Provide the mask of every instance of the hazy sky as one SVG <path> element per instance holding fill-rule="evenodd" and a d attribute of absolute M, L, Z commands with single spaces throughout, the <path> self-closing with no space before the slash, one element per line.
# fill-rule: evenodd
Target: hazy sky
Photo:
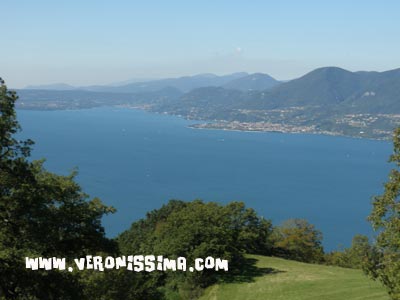
<path fill-rule="evenodd" d="M 18 88 L 27 85 L 63 82 L 75 85 L 102 84 L 137 78 L 152 78 L 173 77 L 209 72 L 219 74 L 241 71 L 268 73 L 278 79 L 290 79 L 301 75 L 317 67 L 334 65 L 351 70 L 386 70 L 400 67 L 400 0 L 344 0 L 326 1 L 322 0 L 226 1 L 222 0 L 182 1 L 167 0 L 161 1 L 120 1 L 78 0 L 60 1 L 0 0 L 1 20 L 0 59 L 0 74 L 10 87 Z"/>

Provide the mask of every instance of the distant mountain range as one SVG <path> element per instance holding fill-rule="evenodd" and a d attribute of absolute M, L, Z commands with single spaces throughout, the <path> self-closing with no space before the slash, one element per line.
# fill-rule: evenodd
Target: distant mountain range
<path fill-rule="evenodd" d="M 63 90 L 76 90 L 77 88 L 71 85 L 70 85 L 63 83 L 54 83 L 56 84 L 40 85 L 29 85 L 24 88 L 26 89 L 45 90 L 58 90 L 62 91 Z"/>
<path fill-rule="evenodd" d="M 24 89 L 59 90 L 80 90 L 101 92 L 124 93 L 135 93 L 152 92 L 169 87 L 175 88 L 183 92 L 187 92 L 196 88 L 207 87 L 224 87 L 228 89 L 249 90 L 264 90 L 276 85 L 280 82 L 266 74 L 259 73 L 255 74 L 249 74 L 245 72 L 240 72 L 221 76 L 213 74 L 201 74 L 176 78 L 172 78 L 152 80 L 115 85 L 90 86 L 82 87 L 74 87 L 70 85 L 61 83 L 57 84 L 33 86 L 28 86 Z"/>
<path fill-rule="evenodd" d="M 278 81 L 266 74 L 258 73 L 254 74 L 238 73 L 221 76 L 209 74 L 157 80 L 116 86 L 101 86 L 77 88 L 61 84 L 18 90 L 21 100 L 18 107 L 30 109 L 50 109 L 85 108 L 106 105 L 120 105 L 143 108 L 152 111 L 180 115 L 192 119 L 214 121 L 213 124 L 204 127 L 246 130 L 250 128 L 257 128 L 268 131 L 272 128 L 277 131 L 282 131 L 279 126 L 284 126 L 285 130 L 297 132 L 327 133 L 380 138 L 389 136 L 393 128 L 400 125 L 400 69 L 383 72 L 352 72 L 336 67 L 324 67 L 312 71 L 299 78 L 285 82 Z M 234 125 L 238 123 L 253 123 L 262 122 L 256 126 L 249 124 Z M 225 122 L 216 126 L 215 122 Z"/>

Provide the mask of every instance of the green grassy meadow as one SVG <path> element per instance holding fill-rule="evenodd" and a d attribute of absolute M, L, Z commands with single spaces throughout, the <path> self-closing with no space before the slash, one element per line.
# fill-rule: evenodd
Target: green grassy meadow
<path fill-rule="evenodd" d="M 209 287 L 200 299 L 205 300 L 285 300 L 367 300 L 390 300 L 386 292 L 379 282 L 375 282 L 366 277 L 360 270 L 347 269 L 338 267 L 309 264 L 277 258 L 252 255 L 248 255 L 249 262 L 251 262 L 242 276 L 235 277 L 236 279 L 231 282 L 223 283 Z"/>

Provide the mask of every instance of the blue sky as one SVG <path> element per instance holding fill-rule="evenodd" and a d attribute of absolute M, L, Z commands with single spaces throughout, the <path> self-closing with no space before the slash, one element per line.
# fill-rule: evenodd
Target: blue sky
<path fill-rule="evenodd" d="M 279 79 L 289 79 L 297 77 L 317 67 L 334 65 L 351 70 L 374 70 L 381 71 L 400 67 L 400 0 L 372 1 L 368 0 L 304 1 L 284 0 L 276 1 L 227 1 L 223 0 L 183 1 L 98 1 L 91 0 L 71 1 L 6 1 L 0 0 L 2 30 L 0 44 L 0 76 L 4 78 L 10 87 L 22 87 L 26 85 L 63 82 L 75 85 L 102 84 L 117 82 L 131 79 L 173 77 L 203 73 L 223 74 L 240 71 L 267 73 Z"/>

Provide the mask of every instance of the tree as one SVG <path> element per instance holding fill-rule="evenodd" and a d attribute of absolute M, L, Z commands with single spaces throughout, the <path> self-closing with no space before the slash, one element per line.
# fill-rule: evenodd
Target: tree
<path fill-rule="evenodd" d="M 25 269 L 25 257 L 75 257 L 99 251 L 112 251 L 114 247 L 113 243 L 105 238 L 104 229 L 101 224 L 101 217 L 105 214 L 113 212 L 113 208 L 103 205 L 99 199 L 87 200 L 88 196 L 82 192 L 81 188 L 74 180 L 75 172 L 67 176 L 62 176 L 46 171 L 43 166 L 43 161 L 29 162 L 32 140 L 20 141 L 14 137 L 21 129 L 17 121 L 14 106 L 18 96 L 13 92 L 8 90 L 4 82 L 0 78 L 0 298 L 13 299 L 73 299 L 82 298 L 82 288 L 77 275 L 68 272 L 48 271 L 29 271 Z"/>
<path fill-rule="evenodd" d="M 371 254 L 369 262 L 365 270 L 374 278 L 379 279 L 387 288 L 392 299 L 396 300 L 400 300 L 400 202 L 399 198 L 400 190 L 400 127 L 394 131 L 393 143 L 394 147 L 393 153 L 390 157 L 389 162 L 394 163 L 396 167 L 391 170 L 388 181 L 384 186 L 384 190 L 383 194 L 374 198 L 372 211 L 369 217 L 373 227 L 378 233 L 375 246 L 375 251 Z"/>
<path fill-rule="evenodd" d="M 347 248 L 342 251 L 334 251 L 329 253 L 325 255 L 325 263 L 329 265 L 334 265 L 347 268 L 352 268 L 359 269 L 363 268 L 366 262 L 372 251 L 372 247 L 367 236 L 362 235 L 358 234 L 353 237 L 351 247 Z"/>
<path fill-rule="evenodd" d="M 157 291 L 169 299 L 193 299 L 200 295 L 203 288 L 221 279 L 240 273 L 245 262 L 244 253 L 267 253 L 271 247 L 268 242 L 271 231 L 271 222 L 259 217 L 253 209 L 248 208 L 241 202 L 234 202 L 224 205 L 213 202 L 204 203 L 200 200 L 189 202 L 172 200 L 167 204 L 147 214 L 146 218 L 133 223 L 130 229 L 124 232 L 117 238 L 122 254 L 143 253 L 161 254 L 167 258 L 186 257 L 189 264 L 196 258 L 216 257 L 229 260 L 229 272 L 210 270 L 204 270 L 200 272 L 154 272 L 150 274 L 135 274 L 125 273 L 123 281 L 127 283 L 128 287 L 139 282 L 136 294 L 124 295 L 124 299 L 160 299 L 160 295 L 147 293 Z M 141 294 L 137 293 L 141 290 Z"/>
<path fill-rule="evenodd" d="M 348 260 L 351 268 L 358 268 L 358 269 L 362 268 L 368 256 L 372 250 L 372 247 L 367 236 L 362 235 L 358 234 L 353 237 L 351 246 L 349 249 L 347 254 L 349 258 Z"/>
<path fill-rule="evenodd" d="M 272 240 L 274 244 L 274 254 L 280 256 L 287 258 L 305 262 L 321 262 L 323 259 L 322 234 L 321 232 L 315 229 L 315 226 L 302 219 L 291 219 L 284 222 L 281 226 L 274 228 L 272 236 Z"/>

